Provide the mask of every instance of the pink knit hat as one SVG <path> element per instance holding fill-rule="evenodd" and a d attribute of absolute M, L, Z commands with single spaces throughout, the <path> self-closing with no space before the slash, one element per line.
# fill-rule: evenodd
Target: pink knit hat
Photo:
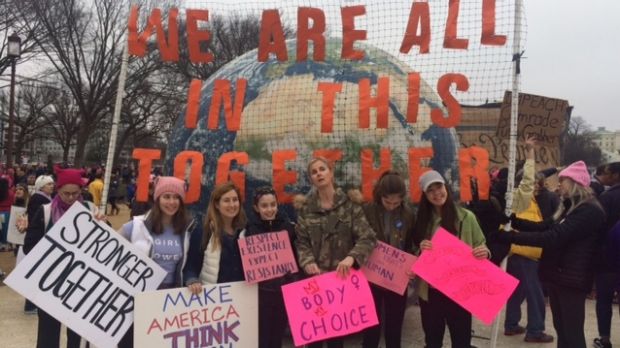
<path fill-rule="evenodd" d="M 565 177 L 569 178 L 581 185 L 585 187 L 588 187 L 590 183 L 590 175 L 584 162 L 582 161 L 578 161 L 573 163 L 568 166 L 557 175 L 561 178 Z"/>
<path fill-rule="evenodd" d="M 175 177 L 167 176 L 160 176 L 155 179 L 155 183 L 154 194 L 153 196 L 155 201 L 164 193 L 174 193 L 179 195 L 184 202 L 185 198 L 185 182 L 182 180 Z"/>
<path fill-rule="evenodd" d="M 84 187 L 84 183 L 82 179 L 82 170 L 75 169 L 71 168 L 67 169 L 63 169 L 57 168 L 56 171 L 57 178 L 56 183 L 57 188 L 59 189 L 67 184 L 74 184 L 80 187 Z"/>

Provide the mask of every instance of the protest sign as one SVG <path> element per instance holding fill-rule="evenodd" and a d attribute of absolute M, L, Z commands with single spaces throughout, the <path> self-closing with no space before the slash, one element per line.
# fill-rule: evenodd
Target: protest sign
<path fill-rule="evenodd" d="M 276 232 L 253 235 L 238 240 L 246 282 L 250 283 L 254 283 L 283 276 L 290 273 L 297 273 L 298 269 L 287 231 Z"/>
<path fill-rule="evenodd" d="M 454 301 L 460 305 L 488 326 L 494 319 L 508 299 L 518 284 L 518 280 L 511 276 L 489 261 L 476 259 L 472 253 L 472 248 L 454 236 L 444 229 L 440 227 L 432 238 L 432 249 L 423 251 L 413 266 L 412 271 Z"/>
<path fill-rule="evenodd" d="M 394 292 L 403 295 L 409 281 L 409 277 L 406 273 L 411 268 L 417 257 L 380 241 L 378 241 L 366 264 L 360 268 L 368 280 L 368 281 Z"/>
<path fill-rule="evenodd" d="M 374 303 L 369 285 L 363 273 L 359 271 L 352 270 L 346 279 L 342 279 L 334 272 L 324 274 L 282 286 L 283 295 L 290 326 L 295 345 L 299 346 L 324 339 L 341 336 L 360 331 L 365 328 L 379 324 Z"/>
<path fill-rule="evenodd" d="M 134 333 L 135 347 L 256 347 L 258 339 L 258 293 L 257 286 L 241 282 L 203 285 L 203 290 L 198 295 L 194 295 L 186 288 L 163 290 L 143 293 L 136 295 L 136 302 Z"/>
<path fill-rule="evenodd" d="M 20 245 L 24 245 L 25 232 L 21 234 L 18 230 L 16 225 L 18 217 L 24 215 L 26 212 L 26 208 L 15 206 L 11 206 L 10 214 L 7 233 L 7 241 L 14 244 Z"/>
<path fill-rule="evenodd" d="M 133 322 L 134 294 L 144 291 L 156 289 L 167 274 L 162 268 L 132 245 L 105 223 L 95 220 L 91 213 L 80 203 L 76 202 L 53 226 L 6 279 L 5 283 L 55 318 L 89 341 L 94 342 L 103 347 L 111 347 L 116 345 Z"/>

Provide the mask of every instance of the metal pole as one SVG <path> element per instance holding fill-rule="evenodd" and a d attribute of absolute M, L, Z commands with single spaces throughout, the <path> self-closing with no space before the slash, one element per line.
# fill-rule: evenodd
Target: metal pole
<path fill-rule="evenodd" d="M 512 83 L 511 102 L 510 136 L 509 141 L 509 160 L 507 184 L 505 212 L 508 216 L 511 212 L 513 200 L 513 192 L 516 167 L 518 120 L 519 90 L 520 90 L 520 68 L 521 46 L 520 48 L 521 34 L 522 0 L 515 0 L 514 24 L 513 41 L 513 62 L 512 73 L 513 79 Z M 500 322 L 503 313 L 503 309 L 498 315 L 493 324 L 491 333 L 490 348 L 496 348 Z M 501 269 L 506 270 L 507 260 L 505 257 L 501 264 Z M 510 222 L 505 226 L 505 230 L 510 228 Z"/>
<path fill-rule="evenodd" d="M 113 117 L 112 121 L 110 138 L 109 142 L 107 158 L 104 177 L 104 188 L 102 193 L 102 197 L 99 209 L 104 213 L 106 212 L 108 193 L 109 188 L 115 150 L 119 123 L 122 105 L 122 101 L 124 96 L 126 76 L 127 76 L 128 54 L 128 42 L 125 42 L 122 55 L 120 72 L 119 73 L 118 86 Z"/>
<path fill-rule="evenodd" d="M 12 168 L 13 164 L 13 150 L 14 146 L 13 141 L 13 134 L 15 101 L 15 85 L 16 63 L 16 58 L 13 58 L 11 64 L 11 78 L 10 89 L 9 112 L 7 144 L 7 159 L 6 163 L 8 168 Z"/>

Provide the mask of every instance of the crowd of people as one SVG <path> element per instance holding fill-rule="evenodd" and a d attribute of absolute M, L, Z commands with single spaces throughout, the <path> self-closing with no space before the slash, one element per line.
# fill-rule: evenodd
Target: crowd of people
<path fill-rule="evenodd" d="M 287 231 L 301 272 L 262 282 L 258 286 L 259 315 L 257 345 L 261 348 L 280 348 L 288 325 L 281 286 L 299 279 L 333 271 L 343 278 L 366 262 L 378 241 L 417 255 L 433 248 L 432 237 L 440 226 L 470 246 L 474 257 L 481 260 L 490 259 L 497 264 L 507 256 L 507 271 L 521 282 L 506 304 L 504 335 L 524 335 L 524 342 L 548 343 L 556 341 L 558 347 L 586 347 L 584 328 L 586 297 L 595 286 L 597 319 L 599 335 L 592 343 L 598 348 L 610 348 L 611 322 L 614 295 L 620 288 L 620 162 L 600 166 L 592 179 L 584 163 L 580 161 L 563 168 L 535 172 L 534 140 L 528 138 L 525 162 L 518 173 L 515 188 L 507 188 L 507 170 L 490 173 L 492 184 L 490 198 L 482 199 L 476 195 L 467 205 L 456 202 L 451 190 L 452 184 L 439 172 L 431 170 L 424 173 L 417 183 L 422 193 L 419 204 L 409 204 L 405 179 L 400 173 L 390 170 L 383 173 L 374 185 L 372 201 L 364 204 L 358 191 L 346 192 L 336 185 L 333 163 L 319 156 L 308 163 L 307 172 L 311 190 L 295 199 L 296 217 L 292 220 L 282 210 L 274 189 L 267 186 L 253 189 L 250 212 L 244 211 L 241 190 L 230 181 L 214 187 L 201 222 L 191 215 L 185 203 L 186 187 L 185 182 L 175 177 L 153 176 L 148 202 L 131 203 L 134 190 L 132 173 L 121 170 L 114 174 L 110 186 L 114 186 L 109 214 L 118 213 L 117 201 L 130 202 L 131 218 L 118 232 L 168 273 L 158 289 L 186 287 L 194 294 L 201 292 L 204 285 L 245 280 L 238 240 L 253 235 L 278 231 Z M 81 202 L 99 218 L 105 217 L 97 211 L 103 189 L 102 170 L 57 169 L 54 173 L 36 173 L 33 179 L 26 171 L 19 177 L 6 173 L 0 180 L 0 211 L 4 218 L 2 242 L 5 246 L 8 215 L 11 205 L 26 207 L 27 213 L 18 224 L 18 229 L 26 234 L 22 249 L 26 255 L 75 201 Z M 447 326 L 452 347 L 471 348 L 472 315 L 453 300 L 421 279 L 416 279 L 414 288 L 418 296 L 425 347 L 432 348 L 442 347 Z M 383 334 L 386 348 L 400 347 L 408 293 L 398 294 L 371 283 L 371 290 L 380 324 L 364 330 L 362 347 L 378 348 Z M 59 347 L 60 322 L 26 300 L 24 312 L 39 314 L 37 347 Z M 549 298 L 556 338 L 545 331 L 545 296 Z M 312 343 L 308 347 L 344 347 L 345 336 Z M 133 347 L 133 332 L 131 328 L 120 341 L 119 347 Z M 505 192 L 513 190 L 512 214 L 505 214 Z M 79 347 L 80 337 L 69 329 L 67 347 Z M 557 175 L 558 188 L 548 189 L 544 182 L 551 175 Z M 527 325 L 521 326 L 521 304 L 527 300 Z M 415 274 L 405 272 L 413 280 Z"/>

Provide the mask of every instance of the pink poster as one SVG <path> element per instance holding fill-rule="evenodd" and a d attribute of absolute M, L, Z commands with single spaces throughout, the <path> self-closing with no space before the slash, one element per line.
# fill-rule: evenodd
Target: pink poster
<path fill-rule="evenodd" d="M 474 258 L 471 247 L 460 240 L 444 229 L 440 227 L 432 239 L 433 246 L 431 250 L 423 251 L 411 270 L 431 285 L 456 302 L 485 324 L 490 325 L 518 284 L 518 280 L 508 274 L 488 260 L 479 260 Z"/>
<path fill-rule="evenodd" d="M 238 240 L 241 255 L 245 278 L 248 283 L 254 283 L 283 276 L 290 273 L 297 273 L 298 269 L 287 231 L 276 232 L 253 235 Z"/>
<path fill-rule="evenodd" d="M 406 272 L 410 270 L 417 257 L 392 246 L 384 242 L 378 241 L 376 246 L 365 265 L 361 269 L 368 281 L 394 292 L 403 295 L 410 279 Z"/>
<path fill-rule="evenodd" d="M 295 345 L 299 346 L 320 340 L 347 335 L 378 324 L 378 320 L 373 299 L 367 279 L 362 272 L 352 270 L 346 280 L 337 276 L 336 272 L 327 273 L 300 281 L 282 286 L 283 294 L 292 334 Z"/>

